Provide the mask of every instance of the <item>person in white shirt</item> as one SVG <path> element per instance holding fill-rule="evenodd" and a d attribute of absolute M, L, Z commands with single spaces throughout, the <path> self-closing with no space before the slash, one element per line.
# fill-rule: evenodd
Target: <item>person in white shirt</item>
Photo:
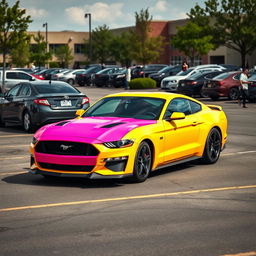
<path fill-rule="evenodd" d="M 247 108 L 246 104 L 246 100 L 248 97 L 248 84 L 250 84 L 250 82 L 248 80 L 248 69 L 246 68 L 244 68 L 243 71 L 240 76 L 240 86 L 239 90 L 240 89 L 239 105 L 241 105 L 241 99 L 240 97 L 242 97 L 242 104 L 243 108 Z"/>

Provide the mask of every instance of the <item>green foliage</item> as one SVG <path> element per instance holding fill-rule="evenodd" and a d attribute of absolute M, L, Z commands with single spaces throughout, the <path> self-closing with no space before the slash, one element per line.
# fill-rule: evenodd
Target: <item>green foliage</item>
<path fill-rule="evenodd" d="M 193 67 L 194 63 L 194 59 L 195 57 L 199 57 L 206 54 L 211 50 L 214 49 L 214 45 L 212 42 L 212 38 L 214 38 L 210 35 L 205 34 L 205 31 L 203 27 L 191 21 L 189 21 L 185 26 L 181 27 L 178 28 L 178 31 L 176 35 L 172 38 L 171 43 L 174 47 L 185 53 L 185 55 L 189 57 L 191 61 L 191 64 Z"/>
<path fill-rule="evenodd" d="M 53 62 L 49 62 L 49 67 L 52 68 L 60 68 L 60 63 L 52 61 Z"/>
<path fill-rule="evenodd" d="M 46 52 L 46 47 L 47 45 L 45 40 L 43 36 L 39 31 L 36 36 L 33 37 L 35 42 L 31 47 L 30 61 L 39 67 L 45 66 L 45 65 L 52 57 L 51 53 L 50 52 Z"/>
<path fill-rule="evenodd" d="M 72 49 L 67 45 L 63 45 L 65 46 L 62 46 L 56 49 L 55 55 L 57 59 L 58 59 L 62 66 L 62 68 L 68 68 L 70 64 L 71 60 L 72 61 L 74 57 L 72 54 Z"/>
<path fill-rule="evenodd" d="M 110 54 L 110 46 L 113 36 L 108 27 L 104 24 L 103 26 L 99 26 L 94 30 L 92 32 L 92 49 L 93 55 L 92 53 L 92 58 L 94 61 L 98 61 L 102 64 L 106 62 L 110 59 L 111 55 Z M 85 48 L 86 50 L 86 55 L 89 55 L 89 41 L 85 42 L 86 46 Z"/>
<path fill-rule="evenodd" d="M 6 63 L 6 56 L 8 52 L 9 52 L 27 38 L 27 34 L 28 24 L 32 22 L 29 16 L 25 16 L 26 10 L 19 7 L 19 0 L 10 8 L 6 0 L 1 0 L 0 5 L 0 42 L 0 52 L 3 53 L 3 71 L 5 71 Z M 2 84 L 2 91 L 4 91 L 4 78 Z"/>
<path fill-rule="evenodd" d="M 188 15 L 194 21 L 201 25 L 203 19 L 207 19 L 204 17 L 211 17 L 211 21 L 206 24 L 209 28 L 209 33 L 214 37 L 215 43 L 220 45 L 223 44 L 227 47 L 236 51 L 240 53 L 241 57 L 241 63 L 244 68 L 245 65 L 246 55 L 252 53 L 256 48 L 256 17 L 255 19 L 256 1 L 254 0 L 246 0 L 248 1 L 240 0 L 209 0 L 205 2 L 205 7 L 203 8 L 198 5 L 191 9 Z"/>
<path fill-rule="evenodd" d="M 132 79 L 129 83 L 129 87 L 132 89 L 149 89 L 156 88 L 156 81 L 150 78 L 134 78 L 136 79 Z"/>
<path fill-rule="evenodd" d="M 152 16 L 149 15 L 148 9 L 144 10 L 142 9 L 139 13 L 135 12 L 136 24 L 136 30 L 133 34 L 133 44 L 132 53 L 131 51 L 132 56 L 136 61 L 145 65 L 145 64 L 153 62 L 158 60 L 163 50 L 163 38 L 161 37 L 156 37 L 154 38 L 149 36 L 151 29 L 150 25 L 152 20 Z"/>
<path fill-rule="evenodd" d="M 30 38 L 31 37 L 27 36 L 27 40 L 25 40 L 23 41 L 14 48 L 11 50 L 10 54 L 12 62 L 16 67 L 23 67 L 29 64 L 30 62 L 30 46 L 29 41 L 30 43 Z"/>

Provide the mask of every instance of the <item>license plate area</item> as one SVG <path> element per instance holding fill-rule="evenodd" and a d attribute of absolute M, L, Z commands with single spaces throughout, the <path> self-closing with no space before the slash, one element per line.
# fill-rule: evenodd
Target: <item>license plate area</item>
<path fill-rule="evenodd" d="M 68 107 L 72 106 L 72 104 L 71 100 L 61 100 L 60 102 L 60 106 L 63 107 Z"/>

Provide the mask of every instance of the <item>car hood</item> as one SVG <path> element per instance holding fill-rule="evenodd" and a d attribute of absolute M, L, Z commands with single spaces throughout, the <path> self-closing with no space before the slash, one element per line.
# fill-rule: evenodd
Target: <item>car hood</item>
<path fill-rule="evenodd" d="M 166 77 L 162 80 L 166 81 L 179 80 L 187 78 L 187 76 L 169 76 L 167 77 Z"/>
<path fill-rule="evenodd" d="M 45 126 L 38 130 L 35 135 L 35 138 L 42 140 L 61 140 L 82 142 L 91 143 L 100 143 L 112 141 L 117 141 L 123 138 L 127 133 L 136 128 L 156 123 L 156 120 L 145 120 L 129 118 L 105 117 L 85 117 L 87 118 L 82 118 L 63 121 Z"/>

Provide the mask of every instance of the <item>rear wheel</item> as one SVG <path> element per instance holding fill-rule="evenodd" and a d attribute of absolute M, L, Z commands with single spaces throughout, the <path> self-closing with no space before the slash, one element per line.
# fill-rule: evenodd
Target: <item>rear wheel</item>
<path fill-rule="evenodd" d="M 228 98 L 232 100 L 237 100 L 239 97 L 239 90 L 236 88 L 231 88 L 229 92 Z"/>
<path fill-rule="evenodd" d="M 135 160 L 134 165 L 133 177 L 133 181 L 138 182 L 143 182 L 147 179 L 149 175 L 151 170 L 152 160 L 152 155 L 150 147 L 148 143 L 144 141 L 139 146 L 137 151 Z"/>
<path fill-rule="evenodd" d="M 207 138 L 203 155 L 202 160 L 203 163 L 208 164 L 212 164 L 216 162 L 219 158 L 221 150 L 221 135 L 218 129 L 217 128 L 213 128 L 209 133 Z"/>
<path fill-rule="evenodd" d="M 35 125 L 32 124 L 31 116 L 28 111 L 25 111 L 23 115 L 23 129 L 27 132 L 33 132 L 35 129 Z"/>
<path fill-rule="evenodd" d="M 75 81 L 72 79 L 68 79 L 67 82 L 68 84 L 73 85 L 74 85 Z"/>

